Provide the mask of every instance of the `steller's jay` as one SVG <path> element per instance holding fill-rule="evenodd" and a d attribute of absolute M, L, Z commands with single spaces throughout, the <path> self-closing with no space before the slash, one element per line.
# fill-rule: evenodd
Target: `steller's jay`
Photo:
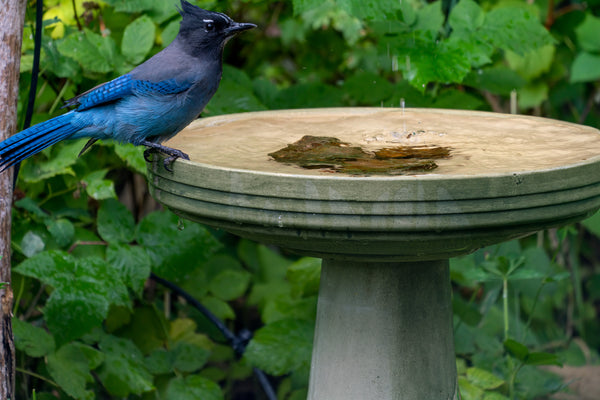
<path fill-rule="evenodd" d="M 33 126 L 14 135 L 0 143 L 0 171 L 33 155 L 62 140 L 86 137 L 92 138 L 84 147 L 82 153 L 98 139 L 109 139 L 147 146 L 145 154 L 154 148 L 170 156 L 163 163 L 166 169 L 177 158 L 190 159 L 183 151 L 164 146 L 160 143 L 174 136 L 198 116 L 217 90 L 222 74 L 222 55 L 224 46 L 229 38 L 242 31 L 254 28 L 255 24 L 235 22 L 225 14 L 204 10 L 182 0 L 180 12 L 182 19 L 177 37 L 166 48 L 135 68 L 129 73 L 94 88 L 67 101 L 65 105 L 77 107 L 64 114 Z"/>

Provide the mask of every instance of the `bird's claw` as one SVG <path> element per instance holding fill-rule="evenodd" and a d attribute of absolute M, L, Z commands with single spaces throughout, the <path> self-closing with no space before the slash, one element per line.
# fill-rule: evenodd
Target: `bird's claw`
<path fill-rule="evenodd" d="M 186 159 L 184 160 L 189 160 L 189 156 L 181 151 L 176 149 L 171 149 L 169 153 L 169 157 L 165 158 L 163 161 L 163 165 L 166 170 L 170 172 L 173 172 L 171 166 L 174 161 L 179 158 Z"/>

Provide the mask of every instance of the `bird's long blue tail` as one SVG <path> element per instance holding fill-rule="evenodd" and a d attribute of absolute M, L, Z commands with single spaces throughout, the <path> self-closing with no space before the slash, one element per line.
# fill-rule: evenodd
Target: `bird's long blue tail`
<path fill-rule="evenodd" d="M 79 128 L 75 127 L 70 123 L 73 117 L 73 111 L 35 125 L 12 136 L 0 143 L 0 173 L 12 165 L 25 159 L 62 140 L 66 139 L 75 133 Z"/>

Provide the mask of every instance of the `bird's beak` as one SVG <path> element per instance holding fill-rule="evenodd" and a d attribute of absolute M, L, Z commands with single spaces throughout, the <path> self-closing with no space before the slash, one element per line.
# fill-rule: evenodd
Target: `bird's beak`
<path fill-rule="evenodd" d="M 256 27 L 256 25 L 251 23 L 242 23 L 234 22 L 231 26 L 226 29 L 226 32 L 227 36 L 232 36 L 240 32 L 247 30 L 252 29 Z"/>

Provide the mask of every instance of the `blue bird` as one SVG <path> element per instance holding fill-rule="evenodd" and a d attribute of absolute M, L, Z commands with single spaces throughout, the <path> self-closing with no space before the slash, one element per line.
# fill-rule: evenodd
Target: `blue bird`
<path fill-rule="evenodd" d="M 82 150 L 81 154 L 98 139 L 112 139 L 120 142 L 148 146 L 144 154 L 148 158 L 148 152 L 154 149 L 169 155 L 164 161 L 165 169 L 177 158 L 189 159 L 188 155 L 179 150 L 163 146 L 162 142 L 172 137 L 197 118 L 218 88 L 222 73 L 222 53 L 226 42 L 237 33 L 257 27 L 250 23 L 239 23 L 222 13 L 207 11 L 181 0 L 181 6 L 178 10 L 182 17 L 178 35 L 167 47 L 126 74 L 96 87 L 67 101 L 66 106 L 77 107 L 64 114 L 33 126 L 14 135 L 0 143 L 0 172 L 41 151 L 45 148 L 65 139 L 91 138 Z"/>

